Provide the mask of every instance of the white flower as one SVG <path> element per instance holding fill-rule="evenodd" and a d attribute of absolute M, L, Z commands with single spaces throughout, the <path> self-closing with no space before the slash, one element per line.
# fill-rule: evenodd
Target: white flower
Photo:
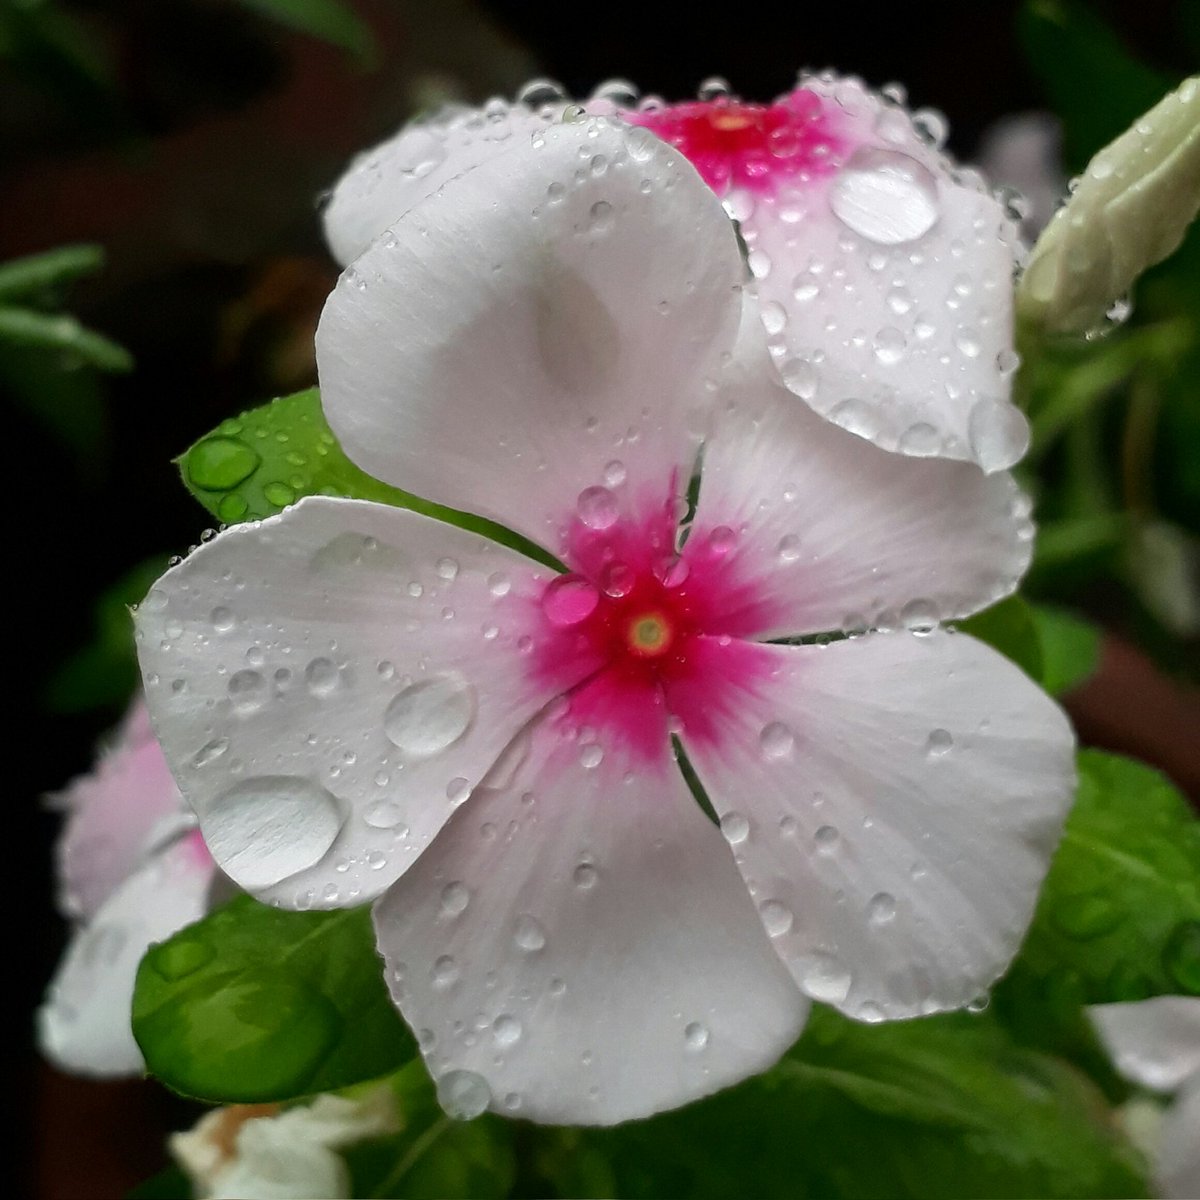
<path fill-rule="evenodd" d="M 391 1132 L 399 1128 L 394 1103 L 388 1087 L 376 1087 L 359 1099 L 320 1094 L 311 1102 L 282 1110 L 276 1105 L 243 1105 L 220 1108 L 207 1113 L 191 1132 L 176 1134 L 169 1139 L 169 1149 L 194 1183 L 198 1200 L 340 1200 L 351 1196 L 349 1174 L 344 1161 L 336 1151 L 359 1141 Z"/>
<path fill-rule="evenodd" d="M 677 153 L 644 131 L 594 120 L 545 128 L 418 204 L 345 271 L 322 316 L 317 350 L 326 414 L 347 453 L 369 472 L 433 500 L 493 519 L 560 556 L 563 575 L 485 537 L 402 509 L 328 497 L 307 498 L 278 517 L 224 532 L 162 578 L 136 616 L 154 724 L 217 861 L 243 886 L 277 905 L 330 907 L 373 899 L 388 983 L 453 1108 L 493 1108 L 547 1121 L 610 1123 L 679 1104 L 765 1068 L 796 1038 L 812 995 L 868 1020 L 963 1006 L 1006 967 L 1026 927 L 1072 791 L 1071 731 L 1058 708 L 1006 659 L 968 637 L 938 627 L 1010 593 L 1030 559 L 1028 504 L 1008 477 L 961 463 L 891 455 L 819 418 L 776 382 L 752 305 L 742 322 L 741 255 L 720 204 Z M 695 803 L 670 751 L 677 735 L 722 821 L 719 832 Z M 822 644 L 777 644 L 786 635 L 877 628 L 878 632 Z M 695 518 L 680 528 L 700 444 L 704 463 Z"/>
<path fill-rule="evenodd" d="M 910 455 L 973 460 L 990 472 L 1019 461 L 1028 446 L 1028 423 L 1010 402 L 1011 378 L 1017 366 L 1012 330 L 1013 272 L 1019 241 L 1016 226 L 976 172 L 958 168 L 941 149 L 947 122 L 931 109 L 910 115 L 901 104 L 870 91 L 859 80 L 826 73 L 802 76 L 796 89 L 768 105 L 743 103 L 709 86 L 703 100 L 668 106 L 652 96 L 639 104 L 628 84 L 603 85 L 586 106 L 648 129 L 679 149 L 723 200 L 744 238 L 772 357 L 785 384 L 817 411 L 887 449 Z M 447 181 L 475 168 L 563 114 L 563 97 L 535 83 L 514 106 L 495 99 L 480 111 L 456 109 L 405 130 L 355 161 L 333 191 L 325 216 L 326 235 L 337 259 L 347 265 L 400 216 Z"/>
<path fill-rule="evenodd" d="M 1017 295 L 1021 318 L 1052 332 L 1085 333 L 1104 326 L 1106 311 L 1125 295 L 1143 272 L 1173 253 L 1200 207 L 1200 76 L 1188 79 L 1094 157 L 1075 186 L 1068 203 L 1057 212 L 1032 251 Z"/>
<path fill-rule="evenodd" d="M 130 1029 L 130 1009 L 138 963 L 151 943 L 161 941 L 208 912 L 216 871 L 151 730 L 144 705 L 135 703 L 112 748 L 92 774 L 75 780 L 58 799 L 69 814 L 58 848 L 61 907 L 77 924 L 37 1017 L 41 1051 L 66 1071 L 103 1076 L 140 1074 L 145 1066 Z"/>
<path fill-rule="evenodd" d="M 1130 1080 L 1158 1092 L 1173 1093 L 1175 1097 L 1162 1122 L 1151 1135 L 1149 1148 L 1154 1177 L 1166 1200 L 1183 1200 L 1200 1195 L 1200 997 L 1163 996 L 1143 1001 L 1092 1006 L 1089 1012 L 1120 1073 Z"/>

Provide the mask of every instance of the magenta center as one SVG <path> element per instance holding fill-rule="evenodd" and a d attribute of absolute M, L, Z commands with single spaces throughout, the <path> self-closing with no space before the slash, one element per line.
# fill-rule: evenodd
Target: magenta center
<path fill-rule="evenodd" d="M 835 131 L 834 122 L 822 98 L 802 88 L 769 105 L 743 103 L 728 98 L 684 103 L 624 115 L 631 123 L 647 128 L 689 158 L 707 184 L 721 195 L 734 186 L 760 191 L 773 191 L 782 180 L 826 174 L 837 166 L 843 151 L 843 140 Z"/>

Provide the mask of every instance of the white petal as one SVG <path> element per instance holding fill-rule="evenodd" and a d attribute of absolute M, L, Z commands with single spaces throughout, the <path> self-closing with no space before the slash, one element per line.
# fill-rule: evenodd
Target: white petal
<path fill-rule="evenodd" d="M 1190 1080 L 1167 1113 L 1163 1125 L 1154 1174 L 1166 1200 L 1191 1200 L 1200 1194 L 1200 1075 Z"/>
<path fill-rule="evenodd" d="M 524 650 L 527 627 L 538 636 L 537 598 L 549 571 L 482 537 L 405 510 L 358 501 L 311 496 L 273 519 L 228 530 L 160 579 L 137 614 L 139 648 L 151 714 L 185 797 L 196 811 L 210 849 L 222 868 L 249 892 L 290 907 L 330 907 L 370 899 L 407 867 L 527 720 L 556 693 L 554 681 L 535 678 Z"/>
<path fill-rule="evenodd" d="M 369 473 L 432 500 L 491 517 L 555 550 L 582 491 L 618 473 L 635 496 L 651 485 L 657 499 L 676 471 L 684 488 L 712 396 L 705 383 L 733 343 L 740 309 L 741 262 L 731 225 L 714 196 L 679 155 L 649 133 L 594 120 L 546 128 L 538 148 L 527 140 L 443 188 L 403 218 L 344 274 L 326 305 L 316 339 L 325 415 L 349 456 Z"/>
<path fill-rule="evenodd" d="M 376 925 L 394 998 L 417 1033 L 444 1102 L 464 1113 L 492 1109 L 545 1122 L 607 1125 L 682 1104 L 768 1067 L 799 1033 L 807 1005 L 773 954 L 721 836 L 702 814 L 665 751 L 658 762 L 631 764 L 617 745 L 571 743 L 551 721 L 536 730 L 531 754 L 510 785 L 481 791 L 452 820 L 422 858 L 376 905 Z"/>
<path fill-rule="evenodd" d="M 880 634 L 819 646 L 761 646 L 763 662 L 775 671 L 727 711 L 728 733 L 715 743 L 680 735 L 726 830 L 775 946 L 805 992 L 863 1020 L 893 1018 L 962 1007 L 994 981 L 1013 957 L 1031 918 L 1036 896 L 1057 842 L 1073 789 L 1072 734 L 1063 713 L 1011 663 L 966 635 L 937 632 L 928 635 Z"/>
<path fill-rule="evenodd" d="M 145 719 L 145 707 L 139 700 L 125 721 L 116 744 L 89 774 L 76 779 L 58 798 L 70 812 L 56 850 L 63 908 L 69 915 L 90 918 L 134 869 L 150 848 L 179 833 L 185 808 L 161 750 Z"/>
<path fill-rule="evenodd" d="M 1028 426 L 1009 398 L 1013 358 L 1012 306 L 1016 228 L 976 175 L 957 173 L 941 153 L 918 138 L 904 110 L 886 104 L 855 80 L 805 81 L 842 109 L 851 152 L 840 170 L 758 198 L 741 221 L 776 358 L 786 381 L 818 411 L 891 451 L 973 460 L 989 471 L 1012 466 L 1028 447 Z"/>
<path fill-rule="evenodd" d="M 213 863 L 194 834 L 182 837 L 144 863 L 109 896 L 93 919 L 74 933 L 38 1014 L 39 1040 L 43 1053 L 65 1070 L 86 1075 L 116 1076 L 140 1073 L 145 1065 L 130 1028 L 131 1003 L 138 964 L 146 950 L 206 914 L 215 873 Z"/>
<path fill-rule="evenodd" d="M 748 585 L 759 614 L 727 629 L 732 634 L 770 637 L 876 625 L 923 624 L 965 616 L 1013 592 L 1030 559 L 1033 532 L 1028 503 L 1008 474 L 984 475 L 972 465 L 933 459 L 918 461 L 885 452 L 819 418 L 769 379 L 753 335 L 742 339 L 722 396 L 729 403 L 705 452 L 698 509 L 689 545 L 701 545 L 712 528 L 727 527 L 738 536 L 715 569 L 730 572 Z"/>
<path fill-rule="evenodd" d="M 1134 1082 L 1158 1091 L 1175 1091 L 1190 1075 L 1200 1073 L 1200 997 L 1161 996 L 1142 1001 L 1091 1006 L 1088 1011 L 1120 1073 Z"/>
<path fill-rule="evenodd" d="M 446 182 L 506 151 L 516 139 L 525 139 L 547 123 L 548 115 L 493 101 L 485 111 L 454 109 L 435 115 L 432 119 L 408 125 L 393 137 L 357 156 L 335 187 L 323 215 L 326 237 L 335 258 L 344 266 L 356 259 L 379 234 Z"/>

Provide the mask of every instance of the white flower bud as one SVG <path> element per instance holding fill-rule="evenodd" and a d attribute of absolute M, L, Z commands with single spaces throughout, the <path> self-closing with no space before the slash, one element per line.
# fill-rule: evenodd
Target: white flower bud
<path fill-rule="evenodd" d="M 1142 272 L 1169 256 L 1179 245 L 1200 204 L 1200 77 L 1189 78 L 1092 159 L 1068 202 L 1047 226 L 1033 249 L 1017 292 L 1018 313 L 1021 319 L 1048 332 L 1083 333 L 1103 325 L 1106 312 L 1124 295 Z"/>

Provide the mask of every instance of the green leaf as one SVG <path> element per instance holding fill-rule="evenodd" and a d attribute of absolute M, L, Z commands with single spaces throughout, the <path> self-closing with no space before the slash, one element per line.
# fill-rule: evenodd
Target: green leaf
<path fill-rule="evenodd" d="M 1021 955 L 1022 966 L 1038 976 L 1054 979 L 1058 991 L 1083 1004 L 1133 1000 L 1160 994 L 1200 994 L 1200 823 L 1184 798 L 1158 771 L 1122 757 L 1091 750 L 1079 754 L 1079 792 L 1040 898 L 1036 916 Z"/>
<path fill-rule="evenodd" d="M 1031 605 L 1030 609 L 1040 642 L 1042 659 L 1042 686 L 1053 695 L 1062 695 L 1076 688 L 1094 673 L 1099 663 L 1102 635 L 1098 627 L 1064 609 L 1050 605 Z"/>
<path fill-rule="evenodd" d="M 387 994 L 367 907 L 318 913 L 283 912 L 243 895 L 149 951 L 139 967 L 133 1003 L 132 1029 L 152 1074 L 178 1092 L 215 1103 L 282 1101 L 348 1085 L 393 1071 L 415 1057 L 415 1043 Z"/>
<path fill-rule="evenodd" d="M 376 53 L 375 41 L 369 26 L 344 0 L 240 0 L 243 5 L 293 29 L 342 47 L 363 60 L 373 60 Z"/>
<path fill-rule="evenodd" d="M 92 639 L 66 661 L 49 680 L 44 699 L 48 707 L 59 713 L 75 713 L 101 708 L 114 708 L 126 703 L 138 685 L 138 672 L 133 630 L 129 609 L 143 599 L 150 587 L 166 568 L 168 558 L 164 555 L 147 560 L 122 576 L 100 596 L 96 604 Z"/>
<path fill-rule="evenodd" d="M 1069 169 L 1078 171 L 1096 151 L 1115 138 L 1173 87 L 1174 79 L 1133 59 L 1114 32 L 1082 0 L 1031 0 L 1020 13 L 1018 32 L 1027 57 L 1048 96 L 1052 107 L 1064 122 L 1065 148 Z"/>
<path fill-rule="evenodd" d="M 985 642 L 1017 664 L 1034 680 L 1041 680 L 1043 671 L 1042 644 L 1031 607 L 1021 596 L 1013 595 L 985 610 L 957 623 L 959 629 Z"/>
<path fill-rule="evenodd" d="M 407 1200 L 452 1200 L 459 1197 L 475 1200 L 497 1200 L 510 1194 L 515 1174 L 513 1143 L 514 1125 L 489 1114 L 468 1123 L 451 1120 L 437 1103 L 435 1089 L 422 1062 L 417 1059 L 389 1080 L 396 1098 L 397 1111 L 402 1127 L 398 1133 L 353 1145 L 342 1152 L 351 1174 L 351 1194 L 364 1200 L 385 1197 L 403 1197 Z"/>
<path fill-rule="evenodd" d="M 59 247 L 47 252 L 0 263 L 0 302 L 6 303 L 16 300 L 28 300 L 48 291 L 60 289 L 79 277 L 97 272 L 104 266 L 104 253 L 100 245 L 80 244 Z"/>
<path fill-rule="evenodd" d="M 124 372 L 132 369 L 133 360 L 127 351 L 103 336 L 85 328 L 72 316 L 60 314 L 48 314 L 29 309 L 8 306 L 0 308 L 0 342 L 63 353 L 97 369 L 114 372 Z"/>
<path fill-rule="evenodd" d="M 996 1022 L 962 1014 L 880 1025 L 859 1025 L 827 1010 L 817 1010 L 804 1037 L 782 1062 L 762 1076 L 682 1110 L 610 1130 L 576 1131 L 544 1136 L 538 1164 L 560 1195 L 719 1198 L 739 1196 L 868 1200 L 872 1197 L 1139 1196 L 1147 1194 L 1138 1159 L 1106 1123 L 1103 1100 L 1085 1079 L 1057 1060 L 1017 1046 Z"/>
<path fill-rule="evenodd" d="M 374 479 L 349 461 L 325 421 L 318 389 L 312 388 L 280 398 L 222 423 L 213 433 L 196 442 L 178 461 L 184 483 L 195 498 L 224 525 L 271 516 L 302 497 L 313 494 L 353 497 L 407 508 L 477 532 L 552 566 L 558 565 L 544 551 L 493 522 L 429 502 Z"/>

